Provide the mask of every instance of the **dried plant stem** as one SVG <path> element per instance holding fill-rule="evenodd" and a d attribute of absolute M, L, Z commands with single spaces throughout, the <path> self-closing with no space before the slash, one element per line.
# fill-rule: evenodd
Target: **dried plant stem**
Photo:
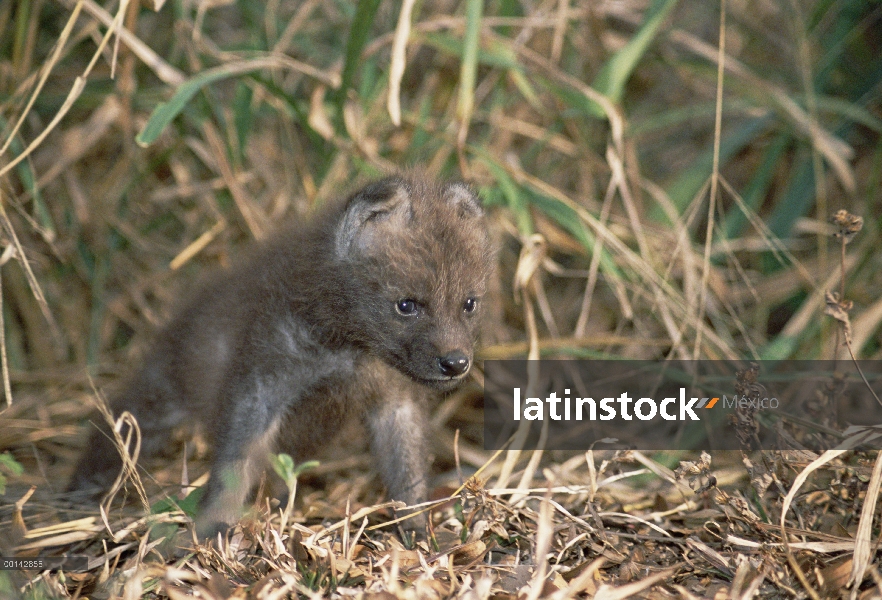
<path fill-rule="evenodd" d="M 524 241 L 515 276 L 515 291 L 519 293 L 524 312 L 529 348 L 527 360 L 527 388 L 525 393 L 528 398 L 535 394 L 535 387 L 539 382 L 538 363 L 540 356 L 538 330 L 533 302 L 530 291 L 534 289 L 532 284 L 546 256 L 547 244 L 543 236 L 535 234 Z M 529 431 L 530 425 L 528 421 L 522 420 L 515 434 L 513 443 L 514 449 L 507 452 L 505 460 L 494 487 L 500 488 L 506 487 L 516 464 L 520 458 L 521 451 Z M 529 483 L 543 452 L 539 449 L 534 452 L 527 468 L 522 476 L 519 488 L 529 487 Z"/>
<path fill-rule="evenodd" d="M 722 114 L 726 52 L 726 0 L 720 0 L 719 38 L 717 60 L 717 79 L 714 134 L 713 163 L 710 182 L 702 273 L 697 310 L 699 315 L 696 321 L 696 335 L 692 358 L 696 360 L 702 356 L 701 345 L 704 332 L 704 317 L 711 266 L 710 261 L 720 176 L 720 153 L 722 134 Z"/>
<path fill-rule="evenodd" d="M 153 71 L 160 80 L 168 84 L 177 86 L 183 83 L 186 79 L 185 75 L 179 70 L 166 62 L 153 50 L 130 31 L 123 27 L 118 27 L 118 33 L 119 37 L 139 59 Z M 92 15 L 111 31 L 115 29 L 116 18 L 94 2 L 94 0 L 79 0 L 76 5 L 82 5 L 88 13 Z M 103 51 L 103 47 L 98 50 Z"/>
<path fill-rule="evenodd" d="M 578 338 L 584 337 L 586 332 L 591 308 L 591 302 L 596 286 L 601 256 L 604 248 L 602 236 L 596 236 L 589 266 L 589 272 L 584 293 L 582 306 L 574 330 L 573 337 Z M 612 200 L 616 189 L 612 179 L 607 188 L 598 221 L 603 226 L 607 225 L 612 204 Z"/>
<path fill-rule="evenodd" d="M 393 124 L 397 127 L 401 125 L 401 113 L 400 88 L 406 64 L 406 54 L 407 42 L 410 34 L 412 11 L 416 0 L 403 0 L 393 43 L 390 68 L 389 83 L 389 91 L 387 103 L 387 108 Z"/>
<path fill-rule="evenodd" d="M 0 196 L 0 219 L 15 249 L 15 255 L 21 265 L 31 291 L 49 328 L 53 343 L 56 359 L 62 359 L 65 353 L 63 337 L 46 299 L 42 289 L 26 257 L 24 250 L 5 209 L 5 204 Z"/>
<path fill-rule="evenodd" d="M 9 371 L 6 340 L 6 331 L 3 313 L 4 309 L 3 304 L 2 273 L 0 271 L 0 361 L 2 361 L 2 372 L 3 386 L 7 407 L 11 406 L 13 402 L 12 395 Z"/>
<path fill-rule="evenodd" d="M 82 7 L 82 0 L 75 5 L 73 11 L 59 37 L 55 45 L 55 49 L 41 70 L 41 75 L 35 88 L 27 104 L 21 112 L 19 118 L 13 127 L 2 147 L 0 147 L 0 157 L 5 153 L 16 136 L 19 130 L 29 113 L 53 69 L 57 63 L 68 39 Z M 1 177 L 9 168 L 8 165 L 0 174 Z"/>

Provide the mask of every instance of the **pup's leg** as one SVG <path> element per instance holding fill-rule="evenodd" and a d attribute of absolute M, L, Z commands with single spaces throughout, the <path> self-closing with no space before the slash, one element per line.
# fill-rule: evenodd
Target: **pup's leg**
<path fill-rule="evenodd" d="M 412 386 L 398 385 L 383 402 L 369 411 L 368 422 L 371 438 L 371 449 L 391 499 L 402 501 L 410 505 L 425 501 L 428 488 L 427 474 L 426 419 L 423 405 L 415 396 L 419 395 Z M 426 521 L 424 515 L 404 521 L 407 529 L 417 529 L 423 527 Z"/>
<path fill-rule="evenodd" d="M 237 397 L 238 401 L 227 403 L 228 411 L 220 416 L 216 428 L 216 448 L 208 485 L 201 501 L 196 523 L 197 534 L 202 538 L 212 538 L 219 532 L 224 532 L 238 521 L 243 512 L 243 506 L 249 493 L 268 464 L 268 457 L 274 446 L 284 411 L 274 407 L 273 399 L 279 397 L 270 386 L 257 384 L 252 387 L 253 393 Z"/>

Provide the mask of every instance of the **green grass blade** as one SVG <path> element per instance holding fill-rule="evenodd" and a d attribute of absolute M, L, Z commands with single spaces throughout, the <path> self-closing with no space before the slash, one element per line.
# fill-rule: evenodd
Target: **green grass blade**
<path fill-rule="evenodd" d="M 525 238 L 529 236 L 534 232 L 533 221 L 527 204 L 519 188 L 503 167 L 498 164 L 488 156 L 482 156 L 478 159 L 484 163 L 493 175 L 506 202 L 509 209 L 514 215 L 519 233 Z"/>
<path fill-rule="evenodd" d="M 493 67 L 522 70 L 522 66 L 513 50 L 508 46 L 495 40 L 491 40 L 477 52 L 477 45 L 475 48 L 476 54 L 474 58 L 476 64 Z M 421 38 L 429 45 L 451 56 L 464 57 L 466 53 L 464 40 L 445 33 L 430 33 Z M 471 55 L 468 60 L 472 60 Z"/>
<path fill-rule="evenodd" d="M 337 127 L 338 131 L 343 131 L 342 110 L 348 90 L 353 87 L 353 82 L 361 64 L 361 54 L 366 43 L 381 0 L 359 0 L 356 9 L 346 46 L 344 64 L 341 79 L 341 84 L 335 99 L 338 109 L 338 120 Z"/>
<path fill-rule="evenodd" d="M 639 62 L 642 58 L 668 15 L 676 5 L 678 0 L 654 0 L 644 15 L 644 21 L 639 30 L 629 42 L 609 59 L 598 74 L 593 83 L 592 87 L 609 98 L 617 104 L 621 101 L 625 85 Z M 604 115 L 598 106 L 599 116 Z"/>
<path fill-rule="evenodd" d="M 816 98 L 818 110 L 830 112 L 837 115 L 846 120 L 859 124 L 872 130 L 877 133 L 882 133 L 882 120 L 874 115 L 871 111 L 857 103 L 844 99 L 831 96 L 819 96 Z"/>
<path fill-rule="evenodd" d="M 24 160 L 16 166 L 16 170 L 21 180 L 22 185 L 31 195 L 34 205 L 34 216 L 36 220 L 44 230 L 54 236 L 57 232 L 52 215 L 48 208 L 37 184 L 37 177 L 33 170 L 32 164 L 30 160 Z M 12 140 L 10 147 L 15 156 L 19 155 L 24 151 L 24 147 L 19 139 L 17 138 Z"/>
<path fill-rule="evenodd" d="M 782 239 L 790 236 L 792 228 L 796 221 L 810 212 L 815 203 L 815 182 L 813 164 L 810 156 L 806 153 L 794 164 L 785 194 L 780 198 L 767 222 L 768 227 L 775 236 Z"/>
<path fill-rule="evenodd" d="M 267 67 L 267 61 L 262 59 L 231 63 L 207 70 L 181 84 L 169 101 L 160 104 L 155 108 L 143 130 L 136 136 L 136 141 L 141 147 L 146 147 L 155 142 L 164 129 L 180 114 L 192 98 L 204 87 L 214 82 Z"/>
<path fill-rule="evenodd" d="M 791 146 L 792 139 L 789 135 L 779 134 L 764 152 L 762 161 L 742 193 L 742 197 L 746 206 L 753 211 L 757 212 L 763 200 L 768 193 L 774 177 L 786 150 Z M 733 206 L 731 210 L 726 216 L 722 228 L 727 239 L 733 239 L 741 234 L 747 221 L 747 217 L 738 206 Z"/>
<path fill-rule="evenodd" d="M 245 152 L 249 134 L 252 129 L 254 112 L 257 110 L 252 105 L 253 93 L 251 87 L 244 82 L 240 82 L 237 87 L 233 105 L 233 115 L 238 144 L 237 151 L 237 159 L 244 162 Z"/>
<path fill-rule="evenodd" d="M 595 235 L 585 224 L 573 208 L 556 199 L 537 193 L 533 193 L 530 202 L 534 206 L 572 235 L 588 251 L 589 255 L 593 253 L 596 239 Z M 599 265 L 602 272 L 612 278 L 624 280 L 623 273 L 616 264 L 611 254 L 603 247 L 601 253 Z"/>
<path fill-rule="evenodd" d="M 712 170 L 713 155 L 712 150 L 707 150 L 698 157 L 667 189 L 669 197 L 682 213 L 692 201 L 708 179 Z M 765 133 L 770 123 L 766 118 L 762 117 L 744 123 L 736 130 L 722 139 L 720 151 L 720 160 L 722 165 L 739 151 L 753 143 L 757 138 Z M 662 219 L 660 210 L 653 214 L 654 219 Z"/>

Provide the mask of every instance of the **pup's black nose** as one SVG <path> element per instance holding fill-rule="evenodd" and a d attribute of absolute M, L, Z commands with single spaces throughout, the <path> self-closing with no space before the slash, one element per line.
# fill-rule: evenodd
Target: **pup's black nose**
<path fill-rule="evenodd" d="M 444 356 L 439 358 L 439 366 L 441 371 L 445 376 L 452 377 L 461 375 L 468 371 L 470 364 L 469 359 L 462 351 L 454 351 Z"/>

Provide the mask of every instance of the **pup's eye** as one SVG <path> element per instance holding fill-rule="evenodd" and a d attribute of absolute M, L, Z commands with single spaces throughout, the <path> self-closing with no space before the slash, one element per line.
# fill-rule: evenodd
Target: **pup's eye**
<path fill-rule="evenodd" d="M 409 316 L 413 315 L 417 313 L 417 304 L 414 300 L 407 298 L 396 301 L 396 309 L 398 313 L 402 315 Z"/>
<path fill-rule="evenodd" d="M 470 297 L 464 302 L 463 307 L 464 312 L 471 313 L 475 311 L 477 307 L 478 303 L 478 298 Z"/>

